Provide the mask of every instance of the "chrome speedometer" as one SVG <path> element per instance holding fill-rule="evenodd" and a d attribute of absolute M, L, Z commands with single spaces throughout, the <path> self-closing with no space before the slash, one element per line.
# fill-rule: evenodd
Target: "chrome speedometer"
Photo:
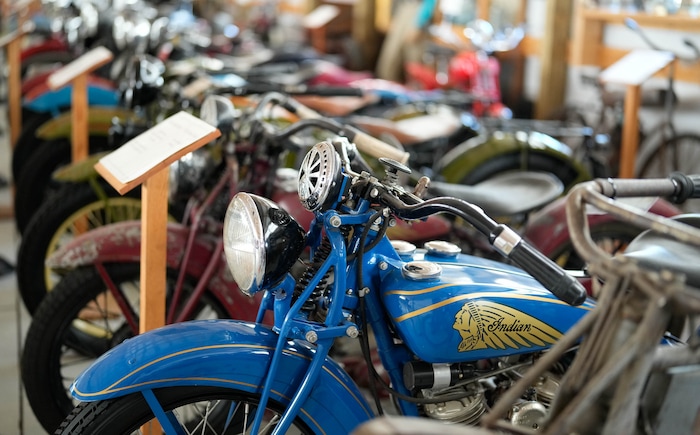
<path fill-rule="evenodd" d="M 300 167 L 298 192 L 301 203 L 307 210 L 314 211 L 324 208 L 330 207 L 337 198 L 342 181 L 341 160 L 333 145 L 329 142 L 324 141 L 317 144 L 308 151 Z"/>

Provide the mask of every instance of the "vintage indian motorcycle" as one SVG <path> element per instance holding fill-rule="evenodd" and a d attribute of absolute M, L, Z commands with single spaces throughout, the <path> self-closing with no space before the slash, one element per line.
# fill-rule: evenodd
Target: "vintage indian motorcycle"
<path fill-rule="evenodd" d="M 420 194 L 428 180 L 423 179 L 412 193 L 396 182 L 399 171 L 409 170 L 397 161 L 381 158 L 387 172 L 381 181 L 370 173 L 358 149 L 376 157 L 378 140 L 357 134 L 352 143 L 342 135 L 315 145 L 304 157 L 299 174 L 299 196 L 303 205 L 316 215 L 308 232 L 274 202 L 249 193 L 238 193 L 229 205 L 224 226 L 225 251 L 231 273 L 244 294 L 264 293 L 256 323 L 233 320 L 192 321 L 166 326 L 129 339 L 102 356 L 75 381 L 70 392 L 81 402 L 55 433 L 74 434 L 127 434 L 157 421 L 166 434 L 197 433 L 347 433 L 384 410 L 376 385 L 391 393 L 396 411 L 403 415 L 422 416 L 450 423 L 475 424 L 486 410 L 511 384 L 594 305 L 581 285 L 506 226 L 496 223 L 475 205 L 447 196 L 422 201 Z M 449 243 L 433 243 L 425 250 L 388 239 L 384 232 L 398 220 L 418 220 L 444 212 L 464 219 L 489 238 L 495 248 L 522 268 L 462 254 Z M 357 339 L 368 356 L 370 335 L 390 381 L 386 384 L 369 363 L 375 382 L 369 382 L 374 404 L 329 353 L 338 339 Z M 528 428 L 542 420 L 575 348 L 520 398 L 509 419 Z M 273 327 L 259 322 L 268 311 L 274 314 Z"/>

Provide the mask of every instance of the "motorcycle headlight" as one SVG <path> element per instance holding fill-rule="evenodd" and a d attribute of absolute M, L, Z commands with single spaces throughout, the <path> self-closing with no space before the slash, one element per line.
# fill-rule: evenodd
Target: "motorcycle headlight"
<path fill-rule="evenodd" d="M 312 211 L 330 208 L 337 199 L 342 185 L 341 158 L 331 143 L 323 141 L 317 144 L 308 151 L 300 166 L 298 192 L 301 203 L 307 210 Z"/>
<path fill-rule="evenodd" d="M 200 187 L 213 172 L 220 163 L 214 155 L 215 151 L 206 146 L 185 155 L 181 159 L 174 162 L 169 166 L 169 200 L 172 202 L 182 200 L 186 200 L 196 189 Z"/>
<path fill-rule="evenodd" d="M 199 116 L 200 118 L 211 125 L 216 127 L 223 131 L 229 131 L 236 115 L 236 110 L 231 100 L 220 95 L 208 95 L 202 103 Z"/>
<path fill-rule="evenodd" d="M 224 223 L 224 247 L 227 264 L 235 281 L 244 293 L 251 295 L 276 282 L 290 269 L 305 247 L 305 233 L 301 226 L 285 211 L 271 201 L 255 195 L 242 192 L 235 195 L 228 207 Z"/>

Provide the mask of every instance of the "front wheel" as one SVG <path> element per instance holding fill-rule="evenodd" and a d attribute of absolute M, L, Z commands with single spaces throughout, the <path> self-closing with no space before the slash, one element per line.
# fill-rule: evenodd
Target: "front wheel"
<path fill-rule="evenodd" d="M 28 223 L 18 251 L 16 272 L 18 287 L 23 302 L 29 313 L 33 314 L 40 302 L 46 294 L 60 280 L 60 276 L 44 265 L 48 256 L 78 235 L 90 229 L 121 221 L 139 219 L 141 215 L 140 189 L 135 189 L 122 196 L 113 189 L 105 185 L 106 198 L 101 198 L 89 184 L 71 184 L 58 191 L 38 209 Z"/>
<path fill-rule="evenodd" d="M 37 144 L 35 152 L 27 158 L 24 167 L 28 170 L 23 170 L 15 181 L 16 193 L 14 199 L 15 220 L 18 231 L 23 234 L 32 216 L 51 195 L 61 188 L 64 184 L 53 179 L 53 175 L 60 167 L 71 163 L 71 145 L 69 140 L 61 139 L 53 141 L 48 141 Z M 108 138 L 101 136 L 90 136 L 89 141 L 89 151 L 92 154 L 110 149 Z"/>
<path fill-rule="evenodd" d="M 47 431 L 52 432 L 75 406 L 68 389 L 73 380 L 97 358 L 126 339 L 138 335 L 140 290 L 140 266 L 137 262 L 104 265 L 113 289 L 108 289 L 97 270 L 91 267 L 78 268 L 70 272 L 42 302 L 37 310 L 27 333 L 21 363 L 21 372 L 27 398 L 37 419 Z M 197 301 L 192 318 L 201 319 L 217 319 L 230 317 L 221 303 L 206 291 Z M 166 278 L 167 307 L 169 311 L 183 308 L 193 294 L 197 280 L 193 277 L 187 277 L 182 288 L 183 295 L 176 309 L 170 303 L 179 272 L 168 268 Z"/>
<path fill-rule="evenodd" d="M 173 387 L 154 391 L 156 397 L 173 422 L 179 425 L 181 433 L 213 434 L 248 434 L 259 403 L 259 396 L 237 390 L 208 387 Z M 153 413 L 141 394 L 133 394 L 116 399 L 96 402 L 80 403 L 55 433 L 76 435 L 85 434 L 118 435 L 141 433 L 140 428 L 154 421 Z M 271 433 L 285 408 L 280 403 L 269 400 L 265 412 L 264 420 L 261 426 L 261 433 Z M 314 434 L 307 425 L 297 417 L 287 434 Z"/>
<path fill-rule="evenodd" d="M 700 135 L 692 133 L 679 134 L 659 143 L 651 150 L 643 154 L 638 167 L 639 168 L 638 177 L 643 178 L 664 178 L 673 172 L 681 172 L 688 175 L 695 174 L 700 174 Z M 697 201 L 688 201 L 680 207 L 685 212 L 700 212 L 700 203 Z"/>

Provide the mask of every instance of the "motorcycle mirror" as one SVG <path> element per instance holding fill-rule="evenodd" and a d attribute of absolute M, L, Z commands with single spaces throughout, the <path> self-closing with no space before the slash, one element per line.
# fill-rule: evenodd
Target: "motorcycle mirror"
<path fill-rule="evenodd" d="M 637 31 L 641 30 L 637 22 L 633 19 L 629 17 L 625 17 L 624 22 L 625 26 L 632 30 Z"/>

